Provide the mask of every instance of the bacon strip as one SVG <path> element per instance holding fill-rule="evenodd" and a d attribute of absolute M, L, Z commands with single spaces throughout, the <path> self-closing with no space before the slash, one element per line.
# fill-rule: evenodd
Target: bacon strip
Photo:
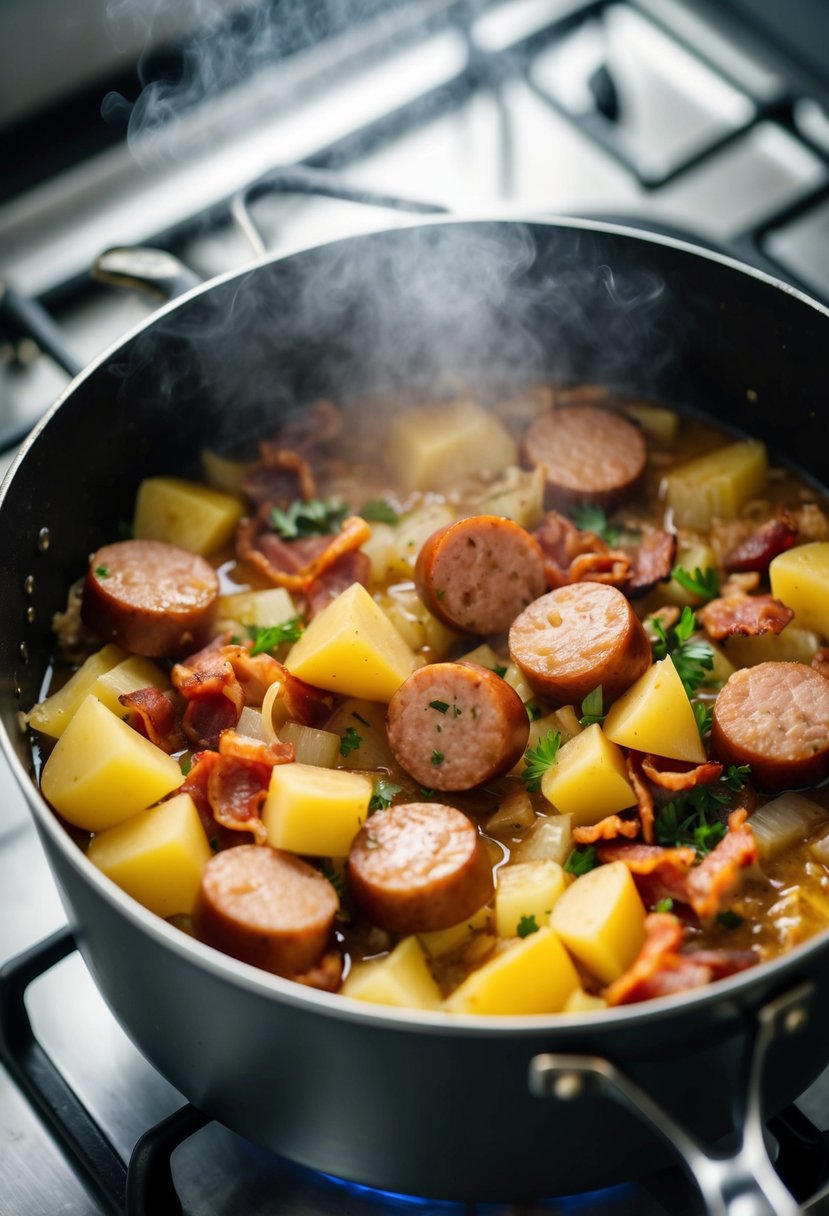
<path fill-rule="evenodd" d="M 311 619 L 343 591 L 356 582 L 368 587 L 371 573 L 371 563 L 368 555 L 358 549 L 344 554 L 331 566 L 313 581 L 305 591 L 309 619 Z"/>
<path fill-rule="evenodd" d="M 598 844 L 597 855 L 601 863 L 621 861 L 628 866 L 646 906 L 652 906 L 662 899 L 669 898 L 683 903 L 687 903 L 687 878 L 696 858 L 696 852 L 692 847 L 684 846 L 668 848 L 650 844 L 612 842 Z"/>
<path fill-rule="evenodd" d="M 269 441 L 262 441 L 260 445 L 260 460 L 248 470 L 242 482 L 242 489 L 245 495 L 259 507 L 271 508 L 274 504 L 285 505 L 300 497 L 307 501 L 316 497 L 316 482 L 309 464 L 300 454 Z"/>
<path fill-rule="evenodd" d="M 235 675 L 233 667 L 221 649 L 207 648 L 183 662 L 175 665 L 171 673 L 171 681 L 188 702 L 182 721 L 183 731 L 195 748 L 204 749 L 215 748 L 221 730 L 236 725 L 245 703 L 244 692 Z"/>
<path fill-rule="evenodd" d="M 748 812 L 742 807 L 729 814 L 727 834 L 690 874 L 688 878 L 686 899 L 700 920 L 707 920 L 716 915 L 741 882 L 743 870 L 758 862 L 758 850 L 752 829 L 746 821 Z"/>
<path fill-rule="evenodd" d="M 621 837 L 632 839 L 640 833 L 640 824 L 637 818 L 627 819 L 623 818 L 617 814 L 613 814 L 604 818 L 593 825 L 577 827 L 573 829 L 573 839 L 579 844 L 593 844 L 599 841 L 609 841 Z"/>
<path fill-rule="evenodd" d="M 667 762 L 662 758 L 647 754 L 642 761 L 642 771 L 649 781 L 661 788 L 671 791 L 685 791 L 700 785 L 714 784 L 721 777 L 723 770 L 722 764 L 711 761 L 695 766 L 690 766 L 684 769 L 667 769 L 659 766 L 668 762 L 673 765 L 683 763 L 675 760 Z"/>
<path fill-rule="evenodd" d="M 767 522 L 727 553 L 723 563 L 727 569 L 741 572 L 748 571 L 766 572 L 772 559 L 794 545 L 798 535 L 797 524 L 784 509 L 778 517 Z"/>
<path fill-rule="evenodd" d="M 219 750 L 204 751 L 194 755 L 190 770 L 179 792 L 186 792 L 192 797 L 209 838 L 215 841 L 218 849 L 238 844 L 238 832 L 250 832 L 257 844 L 267 844 L 267 833 L 260 816 L 261 807 L 266 799 L 272 770 L 275 765 L 294 761 L 293 745 L 285 743 L 267 744 L 239 734 L 234 730 L 226 730 L 219 738 Z"/>
<path fill-rule="evenodd" d="M 676 556 L 677 538 L 675 534 L 656 529 L 643 530 L 639 544 L 634 548 L 626 548 L 633 564 L 629 582 L 626 589 L 629 595 L 633 597 L 644 594 L 658 583 L 670 578 Z"/>
<path fill-rule="evenodd" d="M 734 595 L 713 600 L 698 611 L 698 617 L 709 637 L 718 641 L 733 635 L 746 636 L 757 636 L 768 632 L 779 634 L 794 616 L 793 611 L 771 595 L 749 596 Z"/>
<path fill-rule="evenodd" d="M 305 593 L 316 580 L 345 554 L 357 549 L 371 537 L 371 526 L 359 516 L 348 516 L 343 522 L 338 533 L 332 536 L 285 542 L 275 534 L 265 531 L 269 510 L 266 505 L 253 519 L 242 520 L 237 531 L 236 548 L 238 558 L 251 564 L 272 583 L 294 592 Z M 314 541 L 313 546 L 308 545 L 308 540 Z"/>
<path fill-rule="evenodd" d="M 541 546 L 544 556 L 544 568 L 549 588 L 553 589 L 580 581 L 597 581 L 620 587 L 627 582 L 630 572 L 630 560 L 625 553 L 611 549 L 601 538 L 591 531 L 581 531 L 566 517 L 555 511 L 549 511 L 540 526 L 532 533 Z"/>
<path fill-rule="evenodd" d="M 127 710 L 126 719 L 130 726 L 168 754 L 172 754 L 183 749 L 185 742 L 174 704 L 171 699 L 155 687 L 148 687 L 119 695 L 118 699 L 121 705 Z"/>
<path fill-rule="evenodd" d="M 654 800 L 652 792 L 643 775 L 643 757 L 641 752 L 628 751 L 626 759 L 627 773 L 637 799 L 639 819 L 643 838 L 646 844 L 653 844 L 655 840 L 655 829 Z"/>

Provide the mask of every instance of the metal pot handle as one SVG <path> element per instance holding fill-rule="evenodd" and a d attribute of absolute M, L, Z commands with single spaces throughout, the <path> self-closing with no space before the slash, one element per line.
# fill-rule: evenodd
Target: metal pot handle
<path fill-rule="evenodd" d="M 708 1216 L 797 1216 L 802 1210 L 773 1167 L 765 1141 L 762 1106 L 762 1076 L 768 1050 L 775 1038 L 798 1033 L 808 1022 L 812 985 L 807 982 L 763 1006 L 757 1016 L 757 1029 L 749 1057 L 743 1091 L 736 1104 L 735 1123 L 743 1132 L 734 1153 L 720 1153 L 703 1144 L 617 1067 L 600 1056 L 544 1052 L 530 1060 L 529 1084 L 532 1094 L 568 1102 L 589 1091 L 611 1098 L 626 1107 L 678 1153 L 686 1170 L 697 1185 L 704 1200 Z"/>

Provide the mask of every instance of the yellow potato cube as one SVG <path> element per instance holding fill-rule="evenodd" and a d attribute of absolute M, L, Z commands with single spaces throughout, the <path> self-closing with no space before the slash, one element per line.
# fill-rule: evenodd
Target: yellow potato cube
<path fill-rule="evenodd" d="M 211 488 L 232 493 L 241 493 L 244 478 L 251 466 L 250 462 L 241 461 L 223 456 L 209 449 L 203 449 L 201 453 L 201 460 L 205 481 Z"/>
<path fill-rule="evenodd" d="M 135 538 L 163 541 L 201 555 L 209 555 L 229 542 L 243 513 L 241 501 L 235 496 L 175 477 L 155 477 L 146 479 L 140 484 L 136 500 L 133 528 Z"/>
<path fill-rule="evenodd" d="M 61 816 L 76 827 L 97 832 L 117 824 L 157 802 L 182 784 L 184 777 L 177 762 L 130 727 L 90 693 L 79 707 L 44 765 L 41 780 L 43 794 Z"/>
<path fill-rule="evenodd" d="M 800 662 L 809 666 L 821 643 L 819 635 L 811 630 L 796 628 L 794 624 L 789 624 L 780 634 L 768 633 L 752 637 L 735 635 L 727 639 L 724 645 L 731 670 L 723 678 L 723 682 L 739 667 L 747 667 L 770 661 Z"/>
<path fill-rule="evenodd" d="M 696 764 L 704 763 L 706 758 L 693 709 L 671 658 L 667 657 L 652 665 L 612 706 L 605 719 L 603 730 L 606 738 L 622 746 Z"/>
<path fill-rule="evenodd" d="M 35 729 L 54 738 L 59 738 L 81 703 L 90 692 L 99 677 L 119 664 L 128 657 L 126 652 L 114 644 L 108 644 L 87 659 L 83 664 L 60 689 L 35 706 L 26 716 L 26 723 Z"/>
<path fill-rule="evenodd" d="M 559 748 L 555 764 L 546 770 L 541 779 L 541 790 L 545 798 L 561 812 L 570 815 L 574 826 L 592 825 L 609 815 L 636 805 L 636 795 L 628 779 L 625 761 L 621 748 L 607 738 L 598 724 L 593 723 Z"/>
<path fill-rule="evenodd" d="M 268 843 L 274 847 L 303 855 L 341 858 L 348 854 L 352 840 L 368 815 L 368 805 L 373 792 L 373 782 L 363 774 L 337 769 L 326 769 L 294 762 L 274 767 L 261 816 L 268 834 Z"/>
<path fill-rule="evenodd" d="M 292 674 L 318 687 L 340 694 L 387 702 L 415 668 L 415 656 L 387 617 L 361 584 L 355 582 L 315 616 L 287 656 L 285 665 Z"/>
<path fill-rule="evenodd" d="M 364 963 L 354 968 L 343 984 L 340 994 L 356 999 L 386 1005 L 419 1009 L 437 1009 L 440 1003 L 440 992 L 431 974 L 421 946 L 416 937 L 410 936 L 402 940 L 389 955 L 382 959 Z"/>
<path fill-rule="evenodd" d="M 297 609 L 289 592 L 280 586 L 266 589 L 247 591 L 219 597 L 217 615 L 219 620 L 229 620 L 247 626 L 266 628 L 288 621 L 297 615 Z"/>
<path fill-rule="evenodd" d="M 747 440 L 725 446 L 671 470 L 665 478 L 667 507 L 672 511 L 677 526 L 706 532 L 714 518 L 733 519 L 745 502 L 761 493 L 766 483 L 768 461 L 765 446 L 757 440 Z"/>
<path fill-rule="evenodd" d="M 640 425 L 648 435 L 663 443 L 669 443 L 676 437 L 679 421 L 679 416 L 677 411 L 643 402 L 627 403 L 623 412 Z"/>
<path fill-rule="evenodd" d="M 401 411 L 392 419 L 389 429 L 387 452 L 390 464 L 405 491 L 447 488 L 480 471 L 496 473 L 518 463 L 517 446 L 504 426 L 494 415 L 472 401 L 463 400 L 452 402 L 442 402 Z"/>
<path fill-rule="evenodd" d="M 88 858 L 121 888 L 150 910 L 163 917 L 191 914 L 199 888 L 204 868 L 212 853 L 194 802 L 188 794 L 182 793 L 102 832 L 93 838 L 87 853 Z"/>
<path fill-rule="evenodd" d="M 526 937 L 504 945 L 478 969 L 470 974 L 451 994 L 444 1003 L 444 1008 L 452 1013 L 494 1015 L 541 1014 L 561 1011 L 571 994 L 580 984 L 576 970 L 558 935 L 547 925 Z"/>
<path fill-rule="evenodd" d="M 604 998 L 590 994 L 581 989 L 577 989 L 571 995 L 561 1012 L 572 1014 L 577 1014 L 585 1012 L 596 1012 L 607 1008 L 607 1002 Z"/>
<path fill-rule="evenodd" d="M 801 629 L 817 631 L 824 640 L 829 639 L 829 541 L 816 541 L 795 547 L 775 557 L 770 564 L 769 571 L 772 594 L 795 612 L 794 623 Z"/>
<path fill-rule="evenodd" d="M 463 947 L 475 933 L 486 929 L 489 921 L 490 910 L 486 905 L 458 924 L 446 928 L 418 934 L 421 945 L 430 957 L 435 958 L 451 953 Z"/>
<path fill-rule="evenodd" d="M 577 878 L 556 903 L 552 915 L 552 925 L 574 958 L 603 983 L 609 983 L 618 978 L 632 963 L 644 943 L 644 924 L 646 912 L 628 867 L 622 862 L 613 862 L 596 868 Z"/>
<path fill-rule="evenodd" d="M 166 674 L 159 666 L 148 659 L 138 656 L 130 656 L 97 678 L 90 691 L 113 713 L 123 716 L 126 711 L 117 698 L 121 695 L 130 693 L 142 688 L 151 687 L 162 690 L 170 687 L 170 682 Z"/>
<path fill-rule="evenodd" d="M 514 863 L 502 866 L 498 869 L 495 896 L 495 921 L 496 931 L 500 937 L 509 938 L 522 935 L 519 929 L 530 920 L 538 927 L 549 923 L 553 907 L 565 888 L 566 882 L 562 866 L 551 860 L 537 860 L 521 863 Z"/>

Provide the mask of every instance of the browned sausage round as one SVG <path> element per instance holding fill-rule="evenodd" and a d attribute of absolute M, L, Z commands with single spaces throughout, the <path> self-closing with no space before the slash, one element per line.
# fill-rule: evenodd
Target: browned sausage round
<path fill-rule="evenodd" d="M 470 789 L 510 770 L 525 751 L 529 732 L 529 719 L 523 703 L 513 688 L 494 672 L 477 664 L 448 662 L 428 665 L 415 671 L 394 694 L 388 707 L 387 730 L 390 747 L 400 766 L 427 789 L 460 791 Z"/>
<path fill-rule="evenodd" d="M 263 845 L 246 844 L 228 848 L 212 857 L 205 868 L 193 915 L 194 932 L 201 940 L 242 961 L 286 977 L 307 973 L 319 964 L 329 944 L 339 901 L 331 882 L 304 861 L 288 853 Z"/>
<path fill-rule="evenodd" d="M 371 816 L 356 835 L 349 854 L 347 874 L 354 900 L 369 920 L 392 933 L 403 934 L 426 932 L 455 925 L 484 905 L 493 893 L 492 870 L 488 852 L 473 823 L 462 812 L 441 803 L 398 804 Z"/>
<path fill-rule="evenodd" d="M 93 555 L 84 588 L 81 612 L 84 623 L 102 638 L 117 643 L 130 652 L 146 656 L 175 658 L 200 649 L 210 638 L 219 591 L 218 577 L 208 562 L 200 556 L 163 542 L 144 540 L 129 540 L 104 546 Z"/>
<path fill-rule="evenodd" d="M 592 407 L 563 407 L 539 416 L 532 422 L 525 433 L 522 445 L 523 458 L 531 467 L 544 466 L 546 478 L 546 500 L 548 505 L 560 508 L 587 502 L 608 507 L 618 504 L 636 490 L 644 476 L 647 458 L 646 444 L 640 429 L 627 419 L 610 411 Z"/>
<path fill-rule="evenodd" d="M 814 785 L 829 775 L 829 680 L 814 669 L 795 662 L 773 661 L 735 671 L 718 695 L 714 707 L 711 734 L 712 753 L 726 763 L 751 765 L 753 782 L 763 789 L 778 790 Z"/>
<path fill-rule="evenodd" d="M 415 580 L 420 597 L 431 613 L 451 628 L 474 634 L 487 635 L 505 631 L 519 612 L 547 589 L 543 554 L 539 544 L 524 528 L 507 518 L 490 515 L 480 515 L 462 519 L 433 533 L 421 548 L 415 568 Z"/>
<path fill-rule="evenodd" d="M 532 603 L 515 621 L 509 632 L 509 650 L 513 660 L 536 690 L 561 704 L 579 704 L 589 692 L 601 684 L 605 700 L 612 700 L 629 687 L 650 665 L 652 656 L 647 634 L 625 596 L 613 586 L 591 582 L 580 582 L 556 589 Z"/>

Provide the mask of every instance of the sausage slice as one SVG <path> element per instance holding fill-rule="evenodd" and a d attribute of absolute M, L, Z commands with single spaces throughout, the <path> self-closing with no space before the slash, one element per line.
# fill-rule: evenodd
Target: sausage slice
<path fill-rule="evenodd" d="M 532 467 L 544 466 L 546 478 L 546 500 L 549 506 L 561 508 L 588 502 L 606 507 L 615 506 L 636 491 L 644 476 L 647 459 L 646 442 L 640 429 L 626 418 L 607 410 L 593 407 L 562 407 L 541 415 L 530 424 L 523 438 L 522 453 L 525 462 Z"/>
<path fill-rule="evenodd" d="M 192 918 L 197 938 L 236 958 L 263 969 L 290 978 L 307 973 L 321 962 L 330 942 L 339 899 L 331 883 L 309 864 L 287 852 L 253 844 L 232 847 L 214 855 L 206 865 Z"/>
<path fill-rule="evenodd" d="M 418 669 L 396 690 L 387 710 L 387 731 L 390 748 L 401 767 L 426 789 L 468 790 L 510 770 L 524 752 L 529 734 L 529 718 L 519 695 L 496 673 L 475 663 L 434 663 Z"/>
<path fill-rule="evenodd" d="M 455 925 L 482 907 L 493 894 L 492 866 L 485 846 L 473 823 L 457 809 L 442 804 L 425 802 L 396 805 L 372 815 L 361 828 L 352 844 L 348 861 L 348 882 L 356 904 L 373 923 L 395 934 L 426 932 Z"/>
<path fill-rule="evenodd" d="M 600 683 L 606 700 L 612 700 L 629 687 L 651 664 L 651 647 L 644 629 L 625 596 L 613 586 L 591 582 L 580 582 L 561 587 L 536 600 L 514 622 L 509 632 L 509 650 L 513 661 L 523 672 L 533 688 L 561 704 L 577 704 Z"/>
<path fill-rule="evenodd" d="M 104 546 L 93 555 L 83 591 L 81 613 L 84 624 L 108 641 L 114 641 L 132 653 L 146 656 L 175 658 L 199 649 L 210 640 L 219 592 L 218 575 L 205 559 L 188 551 L 163 542 L 147 540 L 129 540 Z"/>
<path fill-rule="evenodd" d="M 517 614 L 546 590 L 543 553 L 539 544 L 524 528 L 507 518 L 491 515 L 479 515 L 462 519 L 434 532 L 422 546 L 415 567 L 415 580 L 419 595 L 430 612 L 449 627 L 468 633 L 486 635 L 506 631 Z"/>
<path fill-rule="evenodd" d="M 817 671 L 800 663 L 774 661 L 735 671 L 718 695 L 714 707 L 711 734 L 712 753 L 726 763 L 751 765 L 753 781 L 763 789 L 778 790 L 815 785 L 829 775 L 829 680 Z"/>

